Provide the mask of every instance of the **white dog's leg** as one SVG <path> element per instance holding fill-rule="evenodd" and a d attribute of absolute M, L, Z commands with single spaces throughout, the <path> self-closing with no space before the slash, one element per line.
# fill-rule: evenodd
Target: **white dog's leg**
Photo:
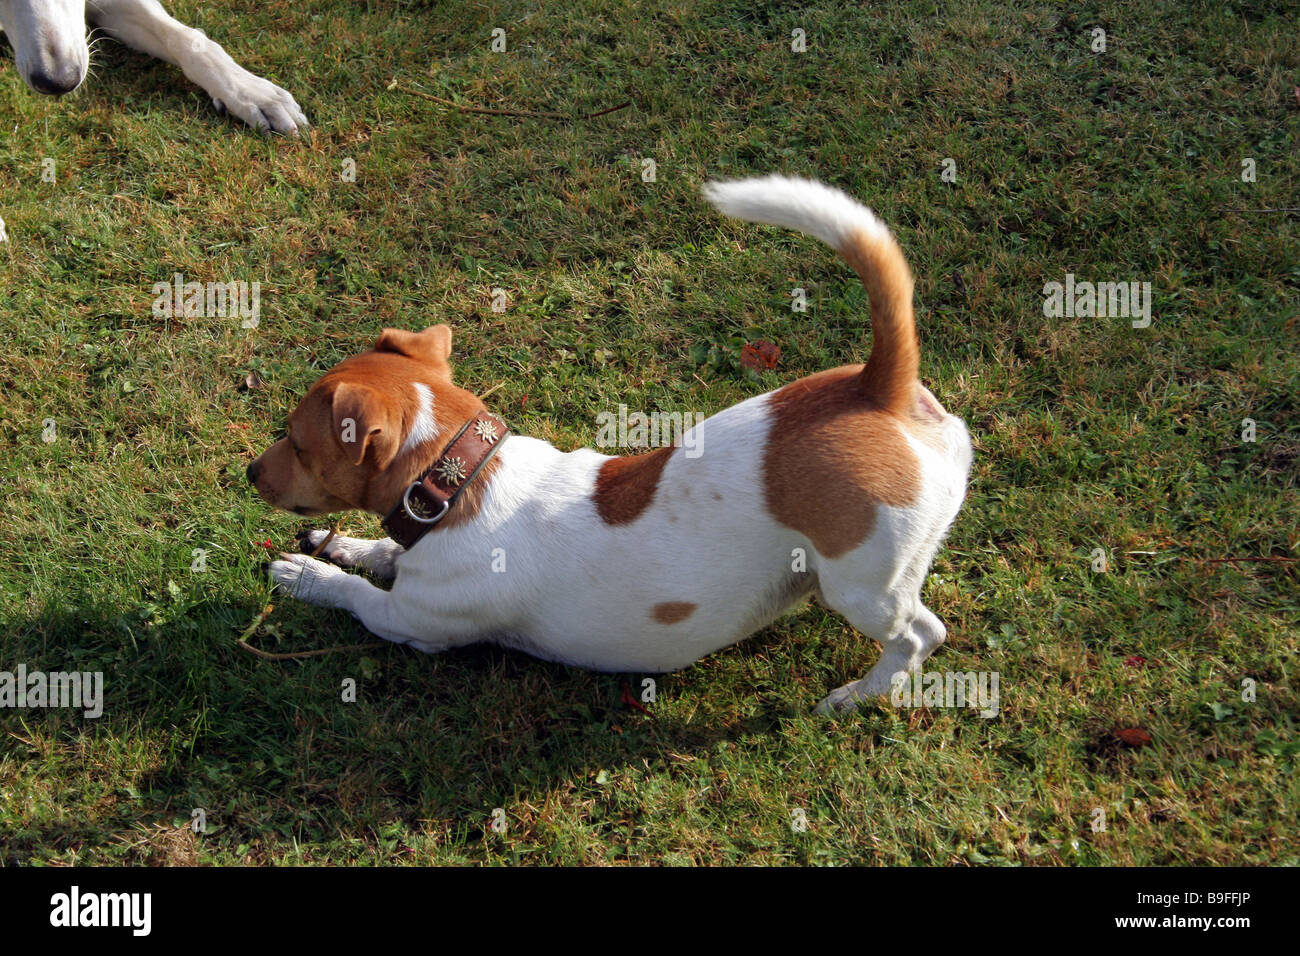
<path fill-rule="evenodd" d="M 397 557 L 405 552 L 393 539 L 369 540 L 336 535 L 319 556 L 345 568 L 356 567 L 367 571 L 381 578 L 391 580 L 396 574 L 395 562 Z M 330 532 L 326 530 L 314 530 L 303 536 L 304 551 L 313 553 Z"/>
<path fill-rule="evenodd" d="M 429 638 L 427 621 L 423 627 L 412 628 L 399 616 L 400 605 L 394 601 L 390 592 L 382 590 L 360 576 L 350 574 L 335 566 L 308 556 L 282 554 L 282 559 L 271 563 L 269 572 L 272 579 L 294 597 L 314 605 L 347 610 L 359 619 L 368 631 L 383 639 L 403 644 L 409 643 L 421 650 L 430 653 L 444 650 L 446 646 Z"/>
<path fill-rule="evenodd" d="M 868 699 L 891 693 L 894 675 L 901 672 L 910 673 L 920 670 L 924 662 L 946 639 L 946 628 L 931 611 L 918 603 L 916 616 L 895 635 L 881 642 L 882 652 L 880 660 L 863 678 L 841 686 L 821 701 L 816 708 L 817 713 L 830 713 L 855 709 Z M 854 626 L 863 630 L 848 612 L 844 612 Z"/>
<path fill-rule="evenodd" d="M 181 67 L 186 76 L 207 91 L 219 113 L 228 111 L 258 130 L 295 135 L 310 124 L 292 96 L 280 87 L 243 69 L 221 47 L 198 30 L 187 27 L 169 16 L 157 0 L 87 0 L 87 19 L 124 44 Z"/>
<path fill-rule="evenodd" d="M 896 673 L 918 671 L 925 660 L 946 640 L 946 629 L 936 616 L 922 604 L 920 592 L 935 548 L 927 547 L 914 553 L 904 569 L 888 557 L 898 552 L 887 548 L 872 552 L 863 562 L 851 560 L 826 564 L 820 569 L 823 602 L 844 616 L 859 632 L 879 643 L 882 649 L 880 660 L 862 679 L 841 686 L 821 701 L 816 709 L 819 713 L 852 710 L 868 699 L 891 692 L 891 680 Z"/>

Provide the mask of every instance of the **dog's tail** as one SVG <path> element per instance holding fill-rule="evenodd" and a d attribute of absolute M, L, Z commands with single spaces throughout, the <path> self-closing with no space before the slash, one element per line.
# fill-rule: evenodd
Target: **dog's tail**
<path fill-rule="evenodd" d="M 808 233 L 835 248 L 859 275 L 869 294 L 873 335 L 873 348 L 859 381 L 863 396 L 873 403 L 899 414 L 914 408 L 919 367 L 919 352 L 912 305 L 913 279 L 897 242 L 872 211 L 842 192 L 814 181 L 776 176 L 705 184 L 704 195 L 722 213 L 749 221 L 782 226 Z"/>

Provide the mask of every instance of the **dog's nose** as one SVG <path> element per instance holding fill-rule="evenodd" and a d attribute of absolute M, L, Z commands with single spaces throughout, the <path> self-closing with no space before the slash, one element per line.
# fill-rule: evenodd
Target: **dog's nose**
<path fill-rule="evenodd" d="M 71 92 L 79 86 L 84 76 L 80 69 L 74 62 L 58 66 L 50 71 L 38 69 L 32 71 L 28 78 L 28 82 L 34 90 L 42 94 L 58 96 Z"/>
<path fill-rule="evenodd" d="M 258 474 L 260 470 L 259 462 L 256 459 L 247 466 L 246 475 L 249 482 L 256 485 Z"/>

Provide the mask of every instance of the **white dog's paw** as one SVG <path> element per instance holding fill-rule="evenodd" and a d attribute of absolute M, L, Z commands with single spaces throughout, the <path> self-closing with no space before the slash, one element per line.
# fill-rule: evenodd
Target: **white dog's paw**
<path fill-rule="evenodd" d="M 848 684 L 837 689 L 823 699 L 815 708 L 815 713 L 825 715 L 852 711 L 858 709 L 863 702 L 862 698 L 856 695 L 853 690 L 853 684 Z"/>
<path fill-rule="evenodd" d="M 344 537 L 336 534 L 334 540 L 317 557 L 345 567 L 351 566 L 351 557 L 341 545 Z M 304 553 L 313 554 L 330 533 L 328 529 L 317 529 L 301 533 L 298 537 L 298 544 Z"/>
<path fill-rule="evenodd" d="M 901 678 L 905 672 L 882 661 L 864 677 L 839 687 L 820 702 L 814 710 L 820 714 L 828 714 L 849 712 L 860 708 L 869 701 L 884 699 L 889 699 L 894 686 L 893 681 Z"/>
<path fill-rule="evenodd" d="M 872 680 L 868 677 L 842 686 L 829 694 L 814 708 L 817 714 L 830 714 L 850 712 L 859 709 L 866 703 L 888 694 L 889 688 L 880 689 L 872 686 Z"/>
<path fill-rule="evenodd" d="M 294 555 L 281 553 L 281 560 L 271 562 L 268 572 L 273 581 L 297 599 L 313 604 L 330 607 L 336 606 L 334 599 L 338 590 L 338 579 L 346 576 L 346 572 L 334 566 L 302 554 Z"/>
<path fill-rule="evenodd" d="M 273 83 L 236 66 L 230 74 L 222 79 L 217 90 L 210 90 L 214 107 L 221 115 L 229 112 L 257 130 L 291 136 L 296 136 L 309 128 L 308 120 L 291 94 Z"/>
<path fill-rule="evenodd" d="M 370 572 L 378 577 L 390 580 L 394 578 L 396 573 L 395 560 L 404 550 L 390 539 L 372 540 L 354 538 L 336 534 L 317 556 L 344 568 L 357 568 Z M 299 535 L 298 540 L 299 546 L 304 553 L 313 554 L 329 534 L 329 530 L 313 530 Z"/>

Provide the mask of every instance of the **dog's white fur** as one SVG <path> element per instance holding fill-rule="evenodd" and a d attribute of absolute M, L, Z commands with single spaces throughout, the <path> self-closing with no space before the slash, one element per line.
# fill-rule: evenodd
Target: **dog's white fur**
<path fill-rule="evenodd" d="M 481 512 L 468 523 L 426 534 L 408 553 L 393 542 L 335 538 L 325 556 L 339 564 L 397 578 L 390 591 L 307 555 L 286 555 L 269 568 L 274 580 L 310 603 L 350 610 L 375 635 L 432 653 L 487 639 L 548 659 L 606 671 L 659 672 L 682 668 L 749 635 L 813 592 L 884 648 L 881 659 L 866 677 L 837 689 L 819 705 L 823 711 L 855 707 L 865 698 L 887 692 L 894 673 L 915 670 L 945 639 L 944 625 L 921 603 L 920 590 L 932 558 L 961 504 L 971 460 L 971 443 L 962 420 L 948 414 L 916 383 L 931 431 L 923 442 L 900 427 L 920 467 L 919 493 L 909 507 L 879 506 L 870 535 L 846 554 L 827 559 L 808 538 L 764 511 L 764 452 L 772 432 L 772 392 L 717 413 L 696 427 L 701 457 L 669 456 L 651 504 L 633 522 L 615 526 L 602 521 L 593 500 L 598 473 L 608 457 L 588 449 L 565 453 L 538 439 L 512 435 L 499 448 L 499 469 L 485 490 Z M 897 245 L 875 215 L 843 193 L 809 181 L 771 177 L 707 186 L 707 198 L 729 215 L 801 229 L 841 249 L 849 241 Z M 649 604 L 687 599 L 698 608 L 684 620 L 660 624 L 646 614 Z M 807 555 L 807 573 L 792 575 L 792 555 Z M 318 530 L 307 541 L 314 549 L 326 535 Z M 910 276 L 905 290 L 910 332 Z"/>
<path fill-rule="evenodd" d="M 0 29 L 6 33 L 15 52 L 16 65 L 25 82 L 36 92 L 58 95 L 75 90 L 85 78 L 90 60 L 86 29 L 89 24 L 133 48 L 180 67 L 186 76 L 209 93 L 218 112 L 228 112 L 258 130 L 293 135 L 309 126 L 305 115 L 289 92 L 239 66 L 219 44 L 170 17 L 157 0 L 0 0 Z"/>

